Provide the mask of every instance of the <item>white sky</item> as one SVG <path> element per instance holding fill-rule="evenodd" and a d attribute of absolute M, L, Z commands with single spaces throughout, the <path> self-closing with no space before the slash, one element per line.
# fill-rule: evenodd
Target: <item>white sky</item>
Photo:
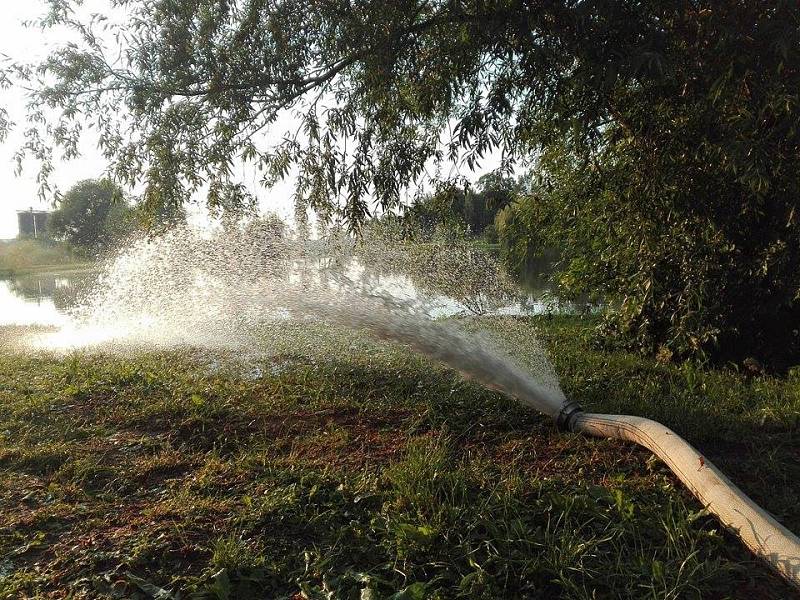
<path fill-rule="evenodd" d="M 22 140 L 20 130 L 16 128 L 4 143 L 0 145 L 0 238 L 9 238 L 17 235 L 16 209 L 49 208 L 37 200 L 36 167 L 30 164 L 18 178 L 14 173 L 15 165 L 12 159 Z M 4 16 L 0 21 L 0 52 L 16 60 L 34 60 L 46 54 L 48 43 L 37 30 L 23 28 L 22 21 L 40 16 L 45 10 L 39 0 L 0 0 Z M 61 187 L 69 185 L 71 181 L 97 176 L 104 168 L 96 152 L 90 152 L 87 156 L 70 164 L 69 169 L 59 168 L 53 179 Z M 9 111 L 11 120 L 19 124 L 24 118 L 25 97 L 20 89 L 0 90 L 0 103 Z"/>
<path fill-rule="evenodd" d="M 13 156 L 22 144 L 26 98 L 23 90 L 13 88 L 0 91 L 0 104 L 9 111 L 11 120 L 17 125 L 4 143 L 0 144 L 0 240 L 17 236 L 17 210 L 36 209 L 52 209 L 48 202 L 42 203 L 37 197 L 38 185 L 36 181 L 38 166 L 32 162 L 24 163 L 22 175 L 16 177 Z M 33 62 L 44 57 L 50 49 L 64 43 L 68 38 L 66 32 L 49 31 L 45 34 L 35 28 L 24 28 L 23 21 L 40 17 L 47 10 L 41 0 L 0 0 L 3 15 L 0 19 L 0 53 L 18 61 Z M 50 180 L 52 186 L 64 192 L 80 180 L 101 177 L 107 165 L 96 147 L 96 141 L 87 135 L 83 140 L 80 157 L 58 165 Z M 258 197 L 261 208 L 290 219 L 294 212 L 291 201 L 292 183 L 288 180 L 270 190 L 257 186 L 258 177 L 252 168 L 241 167 L 241 181 Z M 108 13 L 106 0 L 85 0 L 84 7 L 85 13 L 98 12 Z M 280 137 L 288 127 L 278 122 L 273 134 Z M 484 161 L 487 167 L 497 164 L 499 154 Z M 490 170 L 484 167 L 474 177 Z"/>

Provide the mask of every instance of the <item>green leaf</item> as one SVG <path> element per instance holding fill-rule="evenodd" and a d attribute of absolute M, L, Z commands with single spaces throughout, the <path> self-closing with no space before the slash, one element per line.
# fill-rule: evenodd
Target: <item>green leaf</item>
<path fill-rule="evenodd" d="M 133 584 L 143 592 L 149 595 L 149 597 L 155 600 L 179 600 L 179 594 L 175 594 L 148 581 L 137 576 L 127 571 L 125 575 L 129 582 Z"/>
<path fill-rule="evenodd" d="M 389 600 L 425 600 L 427 587 L 427 584 L 422 582 L 416 582 L 389 597 Z"/>

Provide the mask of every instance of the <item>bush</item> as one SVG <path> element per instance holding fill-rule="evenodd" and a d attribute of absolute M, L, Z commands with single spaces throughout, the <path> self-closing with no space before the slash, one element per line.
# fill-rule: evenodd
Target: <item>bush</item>
<path fill-rule="evenodd" d="M 641 156 L 635 150 L 608 154 L 601 171 L 581 165 L 567 157 L 547 158 L 539 192 L 521 199 L 504 214 L 500 235 L 503 258 L 518 270 L 550 248 L 557 247 L 562 257 L 553 276 L 563 296 L 585 295 L 608 306 L 602 333 L 620 340 L 626 345 L 663 357 L 695 357 L 722 362 L 755 358 L 780 369 L 800 360 L 800 330 L 798 229 L 792 217 L 792 193 L 776 189 L 767 199 L 744 189 L 723 170 L 715 172 L 698 159 L 698 173 L 673 170 L 671 177 L 649 187 Z M 697 185 L 716 188 L 715 194 L 698 190 Z"/>

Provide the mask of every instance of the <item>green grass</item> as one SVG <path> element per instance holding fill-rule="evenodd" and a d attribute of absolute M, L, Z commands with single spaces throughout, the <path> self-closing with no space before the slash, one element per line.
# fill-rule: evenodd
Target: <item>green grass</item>
<path fill-rule="evenodd" d="M 263 364 L 261 377 L 243 377 L 237 369 L 213 369 L 202 356 L 190 353 L 157 353 L 132 357 L 79 354 L 64 357 L 5 354 L 0 359 L 0 598 L 353 598 L 790 598 L 793 593 L 724 531 L 648 452 L 625 443 L 558 434 L 547 420 L 404 351 L 382 346 L 323 361 L 288 353 Z M 546 342 L 566 392 L 592 410 L 630 412 L 657 418 L 694 442 L 756 500 L 798 531 L 800 381 L 745 377 L 736 373 L 663 365 L 625 353 L 604 351 L 592 343 L 592 321 L 562 318 L 514 321 L 521 339 L 534 327 Z"/>
<path fill-rule="evenodd" d="M 84 255 L 66 244 L 59 242 L 45 242 L 34 239 L 15 239 L 17 240 L 0 241 L 0 276 L 9 276 L 35 272 L 40 273 L 55 270 L 61 272 L 65 270 L 84 269 L 91 267 L 90 263 Z"/>

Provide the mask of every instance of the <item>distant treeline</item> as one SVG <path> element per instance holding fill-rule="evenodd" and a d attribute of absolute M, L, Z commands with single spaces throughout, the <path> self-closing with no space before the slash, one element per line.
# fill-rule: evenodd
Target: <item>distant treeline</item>
<path fill-rule="evenodd" d="M 525 276 L 540 275 L 531 271 L 541 269 L 542 264 L 555 262 L 558 251 L 557 247 L 543 248 L 534 243 L 535 239 L 525 227 L 526 215 L 539 196 L 536 180 L 528 173 L 515 178 L 489 174 L 480 178 L 475 184 L 461 188 L 447 187 L 424 195 L 417 199 L 399 216 L 383 217 L 398 221 L 403 237 L 412 238 L 436 236 L 443 239 L 468 238 L 496 246 L 505 265 L 512 273 Z"/>
<path fill-rule="evenodd" d="M 399 219 L 408 234 L 415 232 L 426 234 L 449 232 L 476 238 L 483 238 L 490 243 L 498 243 L 498 226 L 502 226 L 502 214 L 524 189 L 524 178 L 516 179 L 490 174 L 482 177 L 473 185 L 465 187 L 447 187 L 422 196 L 416 200 L 404 211 Z"/>

